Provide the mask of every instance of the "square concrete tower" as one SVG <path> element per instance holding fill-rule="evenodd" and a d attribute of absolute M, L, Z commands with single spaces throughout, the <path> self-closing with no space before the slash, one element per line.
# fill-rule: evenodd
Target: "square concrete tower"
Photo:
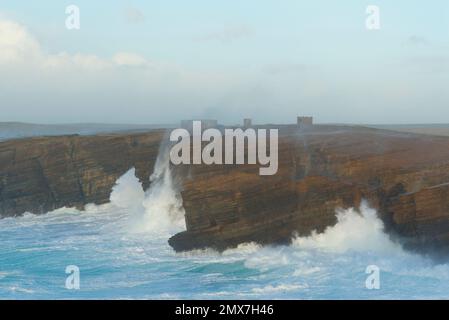
<path fill-rule="evenodd" d="M 302 128 L 312 126 L 313 124 L 313 117 L 309 116 L 298 116 L 297 119 L 297 123 L 298 127 Z"/>
<path fill-rule="evenodd" d="M 245 118 L 243 122 L 244 127 L 246 128 L 250 128 L 252 125 L 252 119 L 248 118 Z"/>

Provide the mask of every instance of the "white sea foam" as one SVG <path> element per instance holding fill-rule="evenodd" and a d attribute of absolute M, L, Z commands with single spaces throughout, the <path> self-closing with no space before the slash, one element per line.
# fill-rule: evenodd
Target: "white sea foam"
<path fill-rule="evenodd" d="M 252 292 L 260 294 L 276 293 L 278 292 L 295 291 L 301 289 L 307 288 L 308 286 L 307 285 L 293 284 L 281 284 L 279 285 L 274 286 L 272 285 L 268 285 L 264 287 L 260 288 L 254 288 L 253 287 Z"/>
<path fill-rule="evenodd" d="M 311 274 L 320 272 L 322 269 L 318 267 L 302 267 L 304 268 L 299 268 L 294 271 L 293 276 L 299 277 L 311 275 Z"/>
<path fill-rule="evenodd" d="M 12 274 L 13 273 L 4 272 L 0 272 L 0 280 Z"/>
<path fill-rule="evenodd" d="M 24 288 L 17 286 L 13 286 L 8 289 L 13 292 L 18 292 L 28 294 L 33 294 L 35 291 L 31 289 Z"/>
<path fill-rule="evenodd" d="M 111 194 L 110 199 L 112 204 L 120 208 L 126 209 L 130 213 L 131 229 L 133 232 L 144 233 L 156 233 L 160 234 L 171 233 L 175 233 L 185 229 L 184 209 L 182 205 L 182 198 L 174 182 L 170 168 L 168 147 L 162 146 L 155 165 L 153 173 L 149 179 L 151 183 L 150 188 L 144 192 L 140 183 L 136 177 L 134 167 L 130 170 L 118 180 Z"/>
<path fill-rule="evenodd" d="M 131 169 L 117 180 L 115 185 L 110 196 L 110 200 L 112 204 L 120 208 L 131 209 L 135 209 L 139 211 L 143 210 L 142 204 L 145 198 L 145 194 L 142 187 L 135 174 L 135 168 L 131 168 Z"/>
<path fill-rule="evenodd" d="M 366 203 L 363 202 L 359 212 L 353 209 L 341 210 L 337 210 L 337 224 L 328 228 L 322 233 L 313 232 L 309 237 L 296 237 L 293 241 L 293 246 L 302 249 L 317 249 L 340 253 L 348 251 L 368 251 L 384 253 L 402 253 L 403 251 L 400 245 L 393 242 L 385 232 L 383 223 L 377 216 L 377 212 L 373 209 L 368 207 Z"/>
<path fill-rule="evenodd" d="M 251 242 L 247 243 L 243 243 L 239 245 L 235 248 L 231 248 L 226 250 L 223 252 L 223 256 L 240 255 L 245 255 L 249 254 L 254 253 L 260 250 L 262 247 L 261 245 L 254 242 Z"/>
<path fill-rule="evenodd" d="M 216 297 L 220 298 L 251 297 L 296 298 L 406 298 L 448 297 L 449 264 L 437 264 L 423 256 L 405 251 L 385 233 L 383 224 L 375 210 L 364 204 L 358 209 L 338 210 L 337 223 L 320 234 L 314 232 L 308 236 L 294 238 L 290 246 L 265 247 L 254 243 L 246 243 L 220 253 L 211 249 L 197 250 L 176 255 L 167 243 L 168 236 L 185 228 L 182 201 L 162 152 L 155 166 L 150 189 L 144 192 L 133 168 L 119 179 L 111 195 L 111 203 L 98 206 L 89 204 L 84 211 L 71 208 L 62 208 L 43 216 L 27 215 L 21 218 L 0 220 L 0 230 L 3 246 L 1 252 L 7 259 L 0 276 L 0 294 L 12 297 L 28 297 L 26 278 L 10 277 L 16 271 L 38 278 L 47 273 L 47 263 L 51 270 L 61 270 L 63 278 L 66 263 L 72 263 L 103 272 L 83 272 L 85 286 L 82 292 L 87 298 L 102 297 L 99 292 L 106 292 L 105 296 L 110 298 L 137 297 L 159 298 L 163 297 L 192 298 Z M 54 278 L 41 287 L 37 284 L 33 295 L 38 299 L 43 291 L 49 297 L 70 297 L 71 292 L 58 291 L 61 274 L 55 271 Z M 375 293 L 364 288 L 366 265 L 378 265 L 381 271 L 381 289 Z M 38 259 L 43 250 L 47 259 Z M 95 283 L 95 287 L 87 287 L 91 283 Z"/>
<path fill-rule="evenodd" d="M 174 183 L 170 168 L 170 164 L 168 154 L 168 150 L 162 150 L 156 162 L 154 173 L 150 176 L 151 185 L 145 196 L 143 203 L 145 210 L 145 218 L 144 229 L 153 231 L 160 230 L 174 230 L 185 229 L 184 209 L 182 205 L 182 198 Z"/>
<path fill-rule="evenodd" d="M 384 271 L 394 270 L 399 273 L 407 274 L 411 272 L 406 265 L 402 265 L 402 261 L 408 261 L 414 265 L 422 267 L 421 274 L 427 274 L 435 270 L 444 275 L 449 271 L 447 267 L 440 268 L 432 264 L 430 260 L 415 254 L 404 251 L 401 245 L 391 240 L 384 230 L 383 222 L 378 218 L 375 210 L 363 203 L 359 209 L 337 210 L 337 223 L 333 226 L 329 227 L 322 233 L 312 232 L 310 236 L 302 237 L 294 237 L 290 246 L 264 247 L 256 243 L 244 243 L 235 248 L 226 250 L 221 254 L 211 249 L 194 250 L 181 254 L 184 258 L 189 258 L 201 263 L 230 263 L 242 260 L 247 268 L 259 270 L 265 272 L 275 269 L 282 268 L 291 269 L 291 276 L 298 277 L 322 276 L 328 273 L 332 268 L 328 260 L 334 258 L 336 263 L 346 263 L 352 259 L 358 263 L 366 259 L 367 265 L 373 261 L 381 265 Z"/>

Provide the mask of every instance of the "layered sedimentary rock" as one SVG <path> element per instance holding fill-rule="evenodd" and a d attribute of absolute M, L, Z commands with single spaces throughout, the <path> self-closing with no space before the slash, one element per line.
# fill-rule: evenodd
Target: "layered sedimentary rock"
<path fill-rule="evenodd" d="M 313 230 L 322 231 L 336 222 L 335 210 L 339 208 L 358 207 L 364 198 L 377 210 L 390 234 L 398 237 L 408 245 L 449 249 L 449 138 L 402 133 L 358 127 L 332 126 L 312 126 L 303 130 L 291 125 L 280 128 L 279 147 L 279 171 L 274 176 L 259 176 L 259 165 L 183 165 L 172 168 L 183 198 L 187 230 L 173 236 L 168 242 L 178 251 L 209 247 L 220 250 L 250 241 L 266 244 L 288 243 L 294 234 L 307 235 Z M 83 207 L 86 203 L 106 203 L 116 179 L 132 167 L 136 167 L 136 174 L 145 188 L 149 188 L 149 180 L 165 131 L 154 131 L 146 133 L 86 136 L 43 137 L 0 142 L 0 216 L 19 215 L 26 211 L 40 213 L 65 206 Z"/>
<path fill-rule="evenodd" d="M 15 216 L 27 212 L 39 214 L 61 207 L 76 207 L 81 208 L 88 203 L 100 204 L 109 201 L 109 195 L 117 179 L 132 167 L 136 167 L 136 174 L 144 186 L 148 188 L 150 175 L 158 154 L 159 146 L 165 131 L 158 131 L 148 133 L 134 134 L 83 136 L 72 135 L 68 136 L 31 138 L 7 141 L 0 143 L 0 216 Z"/>
<path fill-rule="evenodd" d="M 182 193 L 186 215 L 187 230 L 172 237 L 169 242 L 178 251 L 209 246 L 221 250 L 250 240 L 264 244 L 288 243 L 294 234 L 307 235 L 313 230 L 322 231 L 336 222 L 335 210 L 339 208 L 358 207 L 364 198 L 378 211 L 389 233 L 399 237 L 406 245 L 445 248 L 449 243 L 449 139 L 444 137 L 427 136 L 355 127 L 333 126 L 315 126 L 303 131 L 293 127 L 281 129 L 279 153 L 279 172 L 274 176 L 258 176 L 258 166 L 191 166 Z"/>

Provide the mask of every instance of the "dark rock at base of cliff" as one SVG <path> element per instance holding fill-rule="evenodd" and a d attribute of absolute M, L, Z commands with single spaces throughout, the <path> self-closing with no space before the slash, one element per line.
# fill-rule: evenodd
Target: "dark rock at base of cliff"
<path fill-rule="evenodd" d="M 320 232 L 336 223 L 335 209 L 358 208 L 363 198 L 378 211 L 388 233 L 404 242 L 406 247 L 415 249 L 432 248 L 436 250 L 448 249 L 449 240 L 449 138 L 402 133 L 358 127 L 330 126 L 315 126 L 307 130 L 298 130 L 293 127 L 281 129 L 279 144 L 279 170 L 276 176 L 258 176 L 258 166 L 243 165 L 237 166 L 222 165 L 206 166 L 202 165 L 188 166 L 189 178 L 184 180 L 182 193 L 186 215 L 187 230 L 172 237 L 168 243 L 177 251 L 182 251 L 210 247 L 220 251 L 244 242 L 256 242 L 262 244 L 288 244 L 295 234 L 302 236 L 308 235 L 314 230 Z"/>

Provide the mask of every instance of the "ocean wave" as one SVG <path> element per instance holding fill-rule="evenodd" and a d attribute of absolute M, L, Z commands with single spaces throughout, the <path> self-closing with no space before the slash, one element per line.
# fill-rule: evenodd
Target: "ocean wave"
<path fill-rule="evenodd" d="M 20 218 L 0 220 L 1 254 L 0 297 L 21 298 L 114 298 L 118 299 L 141 298 L 289 298 L 350 298 L 354 299 L 447 297 L 449 290 L 449 264 L 438 264 L 423 256 L 406 251 L 385 233 L 383 224 L 375 210 L 364 204 L 358 208 L 337 211 L 337 223 L 322 232 L 303 237 L 293 236 L 291 246 L 262 246 L 253 242 L 243 244 L 220 253 L 212 249 L 195 250 L 176 254 L 167 243 L 168 236 L 185 228 L 182 203 L 168 168 L 161 159 L 153 176 L 151 188 L 144 193 L 133 168 L 118 180 L 111 195 L 111 203 L 99 206 L 89 205 L 83 210 L 65 207 L 41 216 L 27 214 Z M 75 292 L 64 289 L 65 267 L 71 264 L 79 265 L 81 272 L 81 291 Z M 381 290 L 375 292 L 365 289 L 366 269 L 367 265 L 377 265 L 381 271 Z"/>
<path fill-rule="evenodd" d="M 259 294 L 263 294 L 281 292 L 295 291 L 298 290 L 308 288 L 308 286 L 307 285 L 293 284 L 281 284 L 279 285 L 268 285 L 264 287 L 260 288 L 254 288 L 253 287 L 252 292 Z"/>

